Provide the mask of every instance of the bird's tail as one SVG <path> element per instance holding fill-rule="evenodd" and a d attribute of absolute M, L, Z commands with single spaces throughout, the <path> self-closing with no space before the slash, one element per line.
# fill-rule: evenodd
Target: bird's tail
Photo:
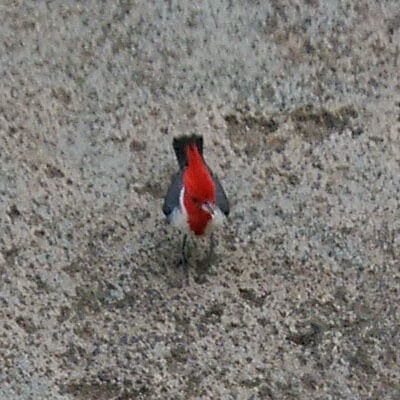
<path fill-rule="evenodd" d="M 201 156 L 203 155 L 203 138 L 202 136 L 194 134 L 190 136 L 188 135 L 184 135 L 177 137 L 173 138 L 173 146 L 180 168 L 183 169 L 187 164 L 186 147 L 189 145 L 195 145 L 197 148 Z"/>

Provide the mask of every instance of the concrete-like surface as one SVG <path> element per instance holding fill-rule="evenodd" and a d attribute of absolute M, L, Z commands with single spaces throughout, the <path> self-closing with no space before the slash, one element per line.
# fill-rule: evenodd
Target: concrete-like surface
<path fill-rule="evenodd" d="M 122 399 L 400 399 L 400 310 L 400 206 L 400 9 L 398 1 L 221 1 L 4 1 L 0 10 L 0 399 Z M 175 267 L 181 240 L 166 224 L 161 211 L 162 199 L 176 166 L 171 147 L 172 136 L 193 131 L 205 135 L 206 158 L 222 180 L 232 201 L 231 221 L 219 236 L 216 262 L 207 270 L 200 260 L 204 244 L 192 245 L 192 264 L 189 284 L 182 284 L 181 271 Z"/>

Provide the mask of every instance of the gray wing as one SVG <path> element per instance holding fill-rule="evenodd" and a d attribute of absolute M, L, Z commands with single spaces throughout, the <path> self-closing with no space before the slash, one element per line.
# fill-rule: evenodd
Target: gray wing
<path fill-rule="evenodd" d="M 172 180 L 167 192 L 162 209 L 164 214 L 168 217 L 172 212 L 175 208 L 180 206 L 179 202 L 179 198 L 183 182 L 183 170 L 173 176 Z"/>
<path fill-rule="evenodd" d="M 212 176 L 214 180 L 216 188 L 216 199 L 217 205 L 221 210 L 224 214 L 226 216 L 228 216 L 230 211 L 230 207 L 228 199 L 224 190 L 217 176 L 213 174 L 212 175 Z"/>

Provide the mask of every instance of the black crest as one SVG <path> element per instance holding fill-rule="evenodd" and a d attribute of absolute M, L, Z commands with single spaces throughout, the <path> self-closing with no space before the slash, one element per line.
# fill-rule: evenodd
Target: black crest
<path fill-rule="evenodd" d="M 181 136 L 173 138 L 173 146 L 180 168 L 183 169 L 187 164 L 186 152 L 185 151 L 186 146 L 194 144 L 198 149 L 201 156 L 203 155 L 203 136 L 193 134 L 192 136 L 186 135 Z"/>

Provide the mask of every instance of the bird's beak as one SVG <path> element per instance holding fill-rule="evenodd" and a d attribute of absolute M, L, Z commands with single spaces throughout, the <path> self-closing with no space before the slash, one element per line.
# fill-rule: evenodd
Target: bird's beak
<path fill-rule="evenodd" d="M 216 205 L 210 202 L 206 202 L 202 204 L 201 208 L 205 211 L 214 216 L 214 215 L 216 211 Z"/>

